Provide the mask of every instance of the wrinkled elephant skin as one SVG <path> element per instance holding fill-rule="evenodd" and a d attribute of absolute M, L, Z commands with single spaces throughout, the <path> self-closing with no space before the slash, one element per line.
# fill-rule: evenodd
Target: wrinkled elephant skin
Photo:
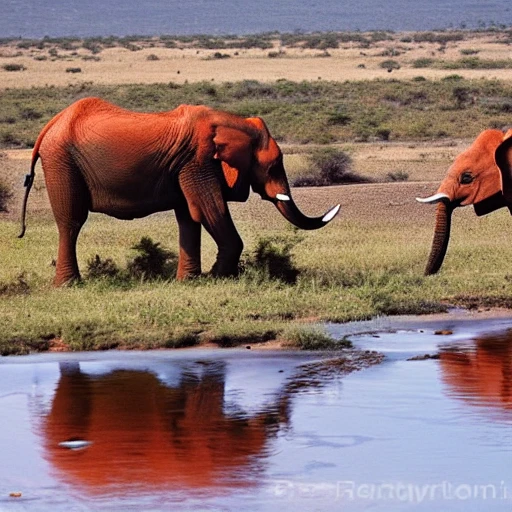
<path fill-rule="evenodd" d="M 58 286 L 80 278 L 75 249 L 78 235 L 90 212 L 100 212 L 121 219 L 140 218 L 159 211 L 174 210 L 179 228 L 179 254 L 177 278 L 182 279 L 201 273 L 201 227 L 205 228 L 218 246 L 217 258 L 212 270 L 213 275 L 228 276 L 236 275 L 243 244 L 231 218 L 227 202 L 247 200 L 251 188 L 264 199 L 273 203 L 287 220 L 302 229 L 316 229 L 325 225 L 338 213 L 339 204 L 317 219 L 303 215 L 292 199 L 280 149 L 261 118 L 243 118 L 203 106 L 182 105 L 172 111 L 156 113 L 142 113 L 125 110 L 98 98 L 86 98 L 76 102 L 55 116 L 43 129 L 34 147 L 30 174 L 27 178 L 20 237 L 24 235 L 27 199 L 35 174 L 35 163 L 41 158 L 49 198 L 60 236 L 54 284 Z"/>
<path fill-rule="evenodd" d="M 478 216 L 485 215 L 503 207 L 508 207 L 512 213 L 512 129 L 505 134 L 499 130 L 484 130 L 467 150 L 457 156 L 450 168 L 446 177 L 439 186 L 436 194 L 425 199 L 417 198 L 422 203 L 437 204 L 435 231 L 428 262 L 425 271 L 426 275 L 435 274 L 441 268 L 448 245 L 450 235 L 451 217 L 453 210 L 457 207 L 469 205 L 473 205 L 475 212 Z"/>

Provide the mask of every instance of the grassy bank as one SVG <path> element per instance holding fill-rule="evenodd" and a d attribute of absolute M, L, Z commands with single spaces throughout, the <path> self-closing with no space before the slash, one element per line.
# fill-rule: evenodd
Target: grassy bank
<path fill-rule="evenodd" d="M 499 306 L 512 307 L 512 253 L 509 248 L 510 217 L 504 210 L 477 219 L 471 209 L 461 209 L 454 214 L 452 236 L 445 263 L 438 276 L 423 277 L 434 226 L 434 207 L 417 204 L 414 197 L 431 195 L 454 157 L 484 128 L 510 126 L 512 87 L 510 79 L 510 29 L 489 31 L 398 34 L 383 32 L 364 34 L 272 34 L 242 38 L 112 38 L 81 40 L 0 41 L 0 200 L 9 211 L 0 213 L 0 353 L 23 353 L 30 350 L 177 347 L 212 342 L 222 346 L 278 339 L 305 347 L 329 343 L 310 326 L 318 322 L 342 322 L 403 313 L 419 314 L 446 310 L 451 305 L 481 308 Z M 177 227 L 172 212 L 128 222 L 92 214 L 79 238 L 78 255 L 84 282 L 62 290 L 51 288 L 57 244 L 56 228 L 50 212 L 40 164 L 28 208 L 28 229 L 24 239 L 17 239 L 23 176 L 29 170 L 29 151 L 43 125 L 60 110 L 79 98 L 95 94 L 132 110 L 166 111 L 181 103 L 204 104 L 248 116 L 261 115 L 284 149 L 286 169 L 292 180 L 309 172 L 307 157 L 319 145 L 336 145 L 352 157 L 354 171 L 371 179 L 371 184 L 294 189 L 294 198 L 307 215 L 321 215 L 331 204 L 342 203 L 341 215 L 322 231 L 295 232 L 271 205 L 252 196 L 247 204 L 231 204 L 232 215 L 245 243 L 243 266 L 246 271 L 238 280 L 215 280 L 207 276 L 181 284 L 169 276 L 151 281 L 144 277 L 126 277 L 136 244 L 146 235 L 166 250 L 177 252 Z M 256 251 L 267 238 L 286 252 L 297 275 L 295 283 L 270 278 L 267 271 L 254 265 Z M 88 276 L 88 265 L 98 257 L 100 262 L 112 261 L 121 274 L 97 279 Z M 203 271 L 208 271 L 215 259 L 215 245 L 205 233 L 203 240 Z"/>
<path fill-rule="evenodd" d="M 232 205 L 233 216 L 246 245 L 244 259 L 250 258 L 262 236 L 277 236 L 290 241 L 292 262 L 300 272 L 295 285 L 266 278 L 262 273 L 248 272 L 237 280 L 218 280 L 205 277 L 189 282 L 132 280 L 86 279 L 81 285 L 53 290 L 51 283 L 57 238 L 53 221 L 49 217 L 29 218 L 29 228 L 25 239 L 16 239 L 18 225 L 12 221 L 0 222 L 0 238 L 3 244 L 0 274 L 0 351 L 4 353 L 23 352 L 30 349 L 43 350 L 60 343 L 73 350 L 112 348 L 150 348 L 184 346 L 207 342 L 227 345 L 293 337 L 292 329 L 319 321 L 345 322 L 387 314 L 443 312 L 448 305 L 485 306 L 510 306 L 512 256 L 507 235 L 510 221 L 506 212 L 500 212 L 477 220 L 470 209 L 455 212 L 452 239 L 444 267 L 439 275 L 426 278 L 422 274 L 429 248 L 433 224 L 433 209 L 412 203 L 419 186 L 390 184 L 378 186 L 401 190 L 402 206 L 394 206 L 380 193 L 367 201 L 366 185 L 317 189 L 302 189 L 295 194 L 299 204 L 313 212 L 336 199 L 348 206 L 340 217 L 321 231 L 296 234 L 272 207 L 254 198 L 248 204 Z M 160 214 L 138 221 L 124 222 L 93 214 L 79 240 L 79 265 L 85 275 L 88 262 L 98 254 L 103 259 L 110 258 L 122 269 L 133 255 L 131 248 L 144 236 L 150 236 L 168 250 L 176 250 L 176 227 L 172 214 Z M 208 270 L 215 257 L 215 247 L 209 238 L 204 236 L 204 269 Z"/>

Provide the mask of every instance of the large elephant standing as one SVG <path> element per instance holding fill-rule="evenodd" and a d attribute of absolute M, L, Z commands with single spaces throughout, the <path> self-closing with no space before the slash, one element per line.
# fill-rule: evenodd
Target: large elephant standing
<path fill-rule="evenodd" d="M 505 134 L 499 130 L 485 130 L 480 134 L 469 148 L 458 156 L 450 168 L 446 177 L 440 185 L 436 194 L 425 199 L 417 198 L 420 202 L 437 204 L 435 231 L 430 254 L 425 273 L 427 275 L 435 274 L 441 268 L 449 242 L 452 212 L 457 207 L 473 204 L 476 215 L 482 216 L 502 207 L 508 207 L 512 214 L 512 129 Z"/>
<path fill-rule="evenodd" d="M 231 218 L 227 201 L 246 201 L 251 188 L 264 199 L 273 203 L 287 220 L 302 229 L 317 229 L 329 222 L 339 212 L 339 204 L 320 217 L 312 218 L 303 215 L 292 200 L 280 149 L 261 118 L 243 118 L 203 106 L 183 105 L 169 112 L 153 113 L 137 113 L 120 108 L 98 98 L 86 98 L 76 102 L 58 114 L 44 127 L 35 144 L 23 207 L 21 238 L 25 231 L 26 203 L 35 172 L 35 163 L 41 157 L 49 198 L 59 232 L 59 244 L 54 284 L 58 286 L 80 277 L 76 255 L 76 241 L 89 211 L 104 213 L 120 219 L 140 218 L 156 212 L 174 209 L 179 228 L 179 255 L 177 279 L 201 274 L 201 225 L 211 235 L 218 247 L 218 255 L 211 273 L 220 276 L 236 275 L 243 244 Z"/>

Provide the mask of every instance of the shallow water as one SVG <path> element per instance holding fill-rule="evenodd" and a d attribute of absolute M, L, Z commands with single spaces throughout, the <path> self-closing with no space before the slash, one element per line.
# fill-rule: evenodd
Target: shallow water
<path fill-rule="evenodd" d="M 319 355 L 240 350 L 199 350 L 128 353 L 49 354 L 0 358 L 0 457 L 0 511 L 37 510 L 263 510 L 267 511 L 328 510 L 512 511 L 512 384 L 512 319 L 477 323 L 459 322 L 442 326 L 446 336 L 435 335 L 438 326 L 405 324 L 389 333 L 351 337 L 357 346 L 385 353 L 384 363 L 338 378 L 319 372 L 304 372 L 305 365 L 319 359 Z M 438 355 L 436 359 L 409 360 L 425 354 Z M 347 326 L 330 326 L 341 332 Z"/>

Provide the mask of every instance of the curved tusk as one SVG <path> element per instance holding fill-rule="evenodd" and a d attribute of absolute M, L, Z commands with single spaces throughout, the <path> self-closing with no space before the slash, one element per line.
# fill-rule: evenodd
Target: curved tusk
<path fill-rule="evenodd" d="M 334 207 L 328 212 L 323 216 L 322 221 L 325 223 L 327 223 L 331 221 L 338 213 L 340 209 L 340 204 L 339 204 Z"/>
<path fill-rule="evenodd" d="M 290 201 L 290 197 L 287 195 L 278 193 L 277 195 L 276 193 L 276 199 L 282 201 Z"/>
<path fill-rule="evenodd" d="M 420 198 L 416 197 L 416 200 L 421 203 L 435 204 L 445 199 L 449 201 L 451 201 L 450 197 L 447 194 L 443 193 L 438 193 L 426 198 Z"/>

